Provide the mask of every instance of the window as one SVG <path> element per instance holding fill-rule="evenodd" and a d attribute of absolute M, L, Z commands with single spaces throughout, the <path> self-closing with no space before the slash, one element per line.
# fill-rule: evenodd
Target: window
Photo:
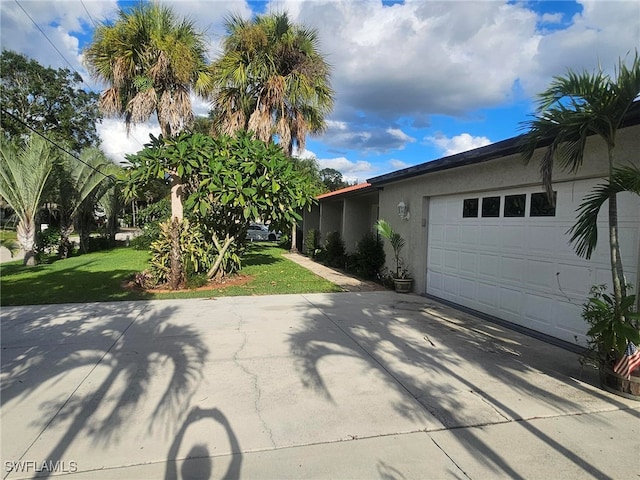
<path fill-rule="evenodd" d="M 535 193 L 531 195 L 530 217 L 555 216 L 556 212 L 555 206 L 557 197 L 557 192 L 553 192 L 553 206 L 549 201 L 546 193 Z"/>
<path fill-rule="evenodd" d="M 504 210 L 503 217 L 525 217 L 525 212 L 526 194 L 519 194 L 517 195 L 509 195 L 505 196 Z"/>
<path fill-rule="evenodd" d="M 486 197 L 482 199 L 482 217 L 499 217 L 500 209 L 500 196 L 494 197 Z"/>
<path fill-rule="evenodd" d="M 479 203 L 478 198 L 472 198 L 470 199 L 465 199 L 463 202 L 463 218 L 473 218 L 478 217 L 478 211 Z"/>

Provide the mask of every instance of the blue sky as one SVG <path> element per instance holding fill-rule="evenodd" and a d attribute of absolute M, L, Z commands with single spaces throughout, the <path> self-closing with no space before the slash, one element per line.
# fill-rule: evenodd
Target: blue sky
<path fill-rule="evenodd" d="M 640 1 L 466 1 L 286 0 L 270 2 L 237 0 L 213 1 L 165 1 L 178 12 L 193 19 L 209 35 L 211 60 L 218 54 L 224 16 L 233 11 L 245 16 L 272 11 L 287 11 L 294 21 L 318 29 L 321 49 L 333 67 L 332 84 L 336 94 L 335 109 L 328 118 L 328 130 L 322 137 L 309 137 L 304 155 L 316 157 L 321 167 L 337 168 L 349 180 L 361 180 L 508 138 L 520 133 L 519 126 L 533 111 L 535 94 L 544 89 L 554 75 L 564 74 L 568 68 L 593 71 L 599 65 L 611 72 L 617 60 L 640 46 Z M 2 0 L 1 47 L 24 53 L 44 64 L 58 67 L 71 65 L 82 74 L 90 88 L 99 89 L 82 66 L 82 48 L 91 38 L 94 23 L 114 16 L 118 8 L 132 4 L 113 0 Z M 151 133 L 159 132 L 153 121 L 137 126 L 129 138 L 119 120 L 107 118 L 99 128 L 104 150 L 117 162 L 127 153 L 138 151 Z M 206 114 L 209 102 L 193 98 L 196 114 Z"/>

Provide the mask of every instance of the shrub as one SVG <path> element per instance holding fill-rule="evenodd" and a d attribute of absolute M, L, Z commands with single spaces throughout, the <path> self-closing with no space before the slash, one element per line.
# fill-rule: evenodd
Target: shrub
<path fill-rule="evenodd" d="M 311 258 L 315 258 L 319 252 L 320 242 L 320 232 L 314 229 L 310 229 L 307 233 L 305 240 L 305 248 L 307 255 L 311 257 Z"/>
<path fill-rule="evenodd" d="M 59 229 L 55 228 L 48 228 L 44 230 L 36 232 L 35 256 L 38 263 L 42 262 L 47 256 L 56 252 L 61 240 L 61 235 Z"/>
<path fill-rule="evenodd" d="M 385 263 L 386 259 L 382 241 L 371 233 L 366 233 L 357 244 L 355 256 L 355 271 L 358 275 L 368 279 L 378 279 L 380 272 Z"/>
<path fill-rule="evenodd" d="M 332 232 L 326 235 L 325 250 L 325 262 L 330 266 L 341 268 L 345 268 L 346 252 L 344 243 L 339 232 Z"/>
<path fill-rule="evenodd" d="M 189 277 L 195 276 L 207 271 L 211 264 L 211 246 L 207 243 L 199 225 L 190 223 L 186 218 L 180 226 L 180 242 L 182 257 L 182 263 L 184 267 L 185 281 L 189 281 Z M 169 279 L 170 268 L 171 240 L 170 234 L 171 228 L 171 221 L 160 224 L 161 232 L 159 238 L 151 244 L 151 256 L 150 267 L 148 271 L 152 278 L 152 284 L 159 285 L 167 283 Z"/>

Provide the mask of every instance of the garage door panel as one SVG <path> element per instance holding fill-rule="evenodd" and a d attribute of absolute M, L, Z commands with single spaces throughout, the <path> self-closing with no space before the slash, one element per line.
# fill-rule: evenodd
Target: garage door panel
<path fill-rule="evenodd" d="M 525 243 L 525 228 L 522 224 L 518 226 L 505 226 L 500 229 L 500 239 L 503 252 L 504 251 L 521 251 L 523 246 Z"/>
<path fill-rule="evenodd" d="M 500 260 L 500 278 L 508 282 L 518 284 L 522 283 L 525 262 L 522 258 L 508 257 L 502 257 Z"/>
<path fill-rule="evenodd" d="M 499 259 L 498 255 L 494 254 L 478 254 L 478 274 L 479 278 L 484 277 L 490 279 L 495 279 L 498 274 Z"/>
<path fill-rule="evenodd" d="M 476 297 L 476 282 L 468 279 L 460 278 L 460 287 L 459 296 L 464 299 L 471 302 L 475 301 Z"/>
<path fill-rule="evenodd" d="M 559 264 L 558 267 L 559 274 L 557 276 L 557 281 L 562 291 L 571 294 L 580 294 L 588 291 L 595 281 L 593 269 L 583 265 L 575 265 Z"/>
<path fill-rule="evenodd" d="M 490 307 L 495 308 L 498 303 L 498 287 L 494 284 L 490 284 L 482 282 L 478 282 L 477 287 L 477 301 L 481 304 Z"/>
<path fill-rule="evenodd" d="M 477 253 L 465 251 L 461 251 L 459 254 L 460 260 L 460 273 L 474 277 L 477 272 Z"/>
<path fill-rule="evenodd" d="M 523 293 L 519 290 L 504 288 L 500 288 L 500 309 L 512 314 L 512 318 L 509 320 L 520 320 L 521 314 L 521 310 L 524 298 Z"/>
<path fill-rule="evenodd" d="M 555 285 L 555 278 L 557 270 L 555 264 L 547 261 L 543 261 L 539 259 L 528 259 L 526 262 L 526 287 L 536 290 L 542 289 L 545 290 L 549 289 L 553 285 Z"/>
<path fill-rule="evenodd" d="M 473 247 L 477 246 L 479 233 L 480 230 L 478 225 L 464 225 L 460 227 L 460 245 L 464 247 Z"/>
<path fill-rule="evenodd" d="M 599 246 L 589 261 L 578 257 L 569 243 L 567 232 L 575 222 L 575 212 L 585 195 L 597 184 L 598 180 L 582 180 L 555 185 L 558 195 L 556 215 L 552 217 L 530 217 L 531 194 L 541 191 L 536 188 L 528 188 L 431 198 L 429 204 L 427 292 L 472 308 L 571 342 L 577 337 L 584 344 L 587 327 L 581 317 L 581 309 L 592 284 L 611 284 L 609 265 L 607 219 L 605 210 L 599 219 Z M 628 283 L 637 284 L 638 246 L 640 242 L 640 197 L 627 196 L 626 203 L 620 202 L 619 221 L 620 240 Z M 462 206 L 465 198 L 475 197 L 500 196 L 504 206 L 504 195 L 527 194 L 526 217 L 462 218 Z"/>

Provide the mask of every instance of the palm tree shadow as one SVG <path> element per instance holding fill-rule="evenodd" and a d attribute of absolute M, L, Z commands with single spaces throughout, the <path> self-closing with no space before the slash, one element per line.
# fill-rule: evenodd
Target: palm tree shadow
<path fill-rule="evenodd" d="M 159 369 L 171 368 L 172 374 L 154 408 L 149 426 L 150 431 L 159 426 L 172 430 L 188 407 L 191 396 L 200 381 L 208 350 L 194 327 L 173 324 L 170 317 L 177 312 L 173 306 L 154 310 L 151 315 L 145 316 L 148 308 L 144 303 L 132 304 L 140 310 L 132 315 L 128 304 L 94 304 L 90 312 L 85 305 L 62 305 L 54 317 L 43 307 L 21 308 L 3 312 L 2 323 L 2 383 L 0 390 L 4 404 L 26 398 L 47 381 L 55 382 L 77 369 L 93 371 L 97 368 L 107 368 L 107 374 L 97 388 L 83 389 L 79 387 L 67 397 L 40 403 L 40 415 L 33 421 L 42 431 L 55 424 L 71 422 L 47 458 L 55 462 L 62 459 L 72 442 L 81 434 L 90 438 L 96 444 L 108 444 L 115 441 L 137 406 L 146 398 L 150 382 Z M 99 416 L 95 415 L 98 407 L 108 412 Z"/>
<path fill-rule="evenodd" d="M 579 371 L 577 357 L 573 357 L 576 365 L 553 365 L 542 357 L 536 341 L 522 341 L 523 337 L 425 299 L 405 300 L 391 297 L 386 304 L 370 305 L 364 300 L 357 307 L 362 309 L 360 314 L 345 313 L 330 305 L 322 307 L 323 313 L 291 334 L 289 342 L 302 383 L 308 388 L 318 391 L 330 401 L 331 396 L 319 368 L 324 358 L 337 355 L 346 355 L 364 361 L 368 368 L 379 372 L 391 388 L 402 394 L 402 398 L 392 405 L 400 415 L 420 422 L 435 417 L 448 429 L 469 426 L 465 413 L 471 401 L 499 421 L 520 419 L 523 413 L 501 399 L 487 383 L 499 381 L 515 392 L 559 412 L 581 412 L 583 406 L 575 402 L 570 390 L 587 389 L 572 380 L 571 371 Z M 503 458 L 470 429 L 466 446 L 470 451 L 480 452 L 489 467 L 517 479 L 520 474 Z M 526 430 L 589 474 L 604 475 L 595 465 L 577 455 L 528 422 L 520 422 Z M 557 391 L 551 391 L 535 382 L 539 376 L 558 380 L 557 386 L 566 385 Z M 608 402 L 615 406 L 616 401 L 606 396 Z M 468 366 L 474 366 L 470 376 Z M 349 308 L 356 308 L 354 300 Z M 600 395 L 590 390 L 589 395 Z"/>

